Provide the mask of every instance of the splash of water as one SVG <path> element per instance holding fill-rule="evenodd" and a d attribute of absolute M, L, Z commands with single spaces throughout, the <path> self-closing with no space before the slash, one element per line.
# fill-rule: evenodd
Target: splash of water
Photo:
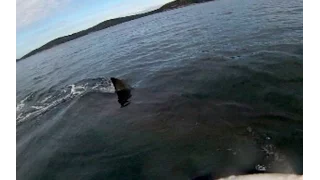
<path fill-rule="evenodd" d="M 103 93 L 114 93 L 115 89 L 109 79 L 101 78 L 95 79 L 89 79 L 83 80 L 74 84 L 69 85 L 64 88 L 54 92 L 48 93 L 48 95 L 43 98 L 38 100 L 35 102 L 31 102 L 30 100 L 37 92 L 32 93 L 19 102 L 16 107 L 16 111 L 17 115 L 16 119 L 17 125 L 29 119 L 31 119 L 43 114 L 51 109 L 64 102 L 69 101 L 77 97 L 84 95 L 85 93 L 95 91 Z"/>

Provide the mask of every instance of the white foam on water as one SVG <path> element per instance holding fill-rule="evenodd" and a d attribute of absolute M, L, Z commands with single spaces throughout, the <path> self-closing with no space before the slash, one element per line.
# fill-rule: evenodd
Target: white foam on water
<path fill-rule="evenodd" d="M 73 84 L 71 86 L 71 94 L 74 95 L 79 95 L 85 92 L 87 88 L 86 85 L 88 84 L 76 86 Z"/>
<path fill-rule="evenodd" d="M 81 96 L 87 92 L 93 90 L 98 91 L 104 93 L 114 93 L 115 89 L 113 85 L 108 81 L 104 81 L 94 85 L 94 86 L 89 88 L 88 83 L 77 85 L 73 84 L 68 86 L 68 89 L 65 89 L 61 90 L 59 95 L 58 96 L 63 95 L 62 97 L 59 98 L 51 102 L 49 100 L 54 98 L 52 94 L 46 97 L 42 100 L 38 102 L 34 105 L 30 106 L 32 108 L 30 113 L 30 109 L 26 112 L 22 111 L 25 106 L 26 108 L 25 102 L 31 95 L 30 95 L 25 98 L 18 104 L 16 108 L 19 113 L 16 118 L 17 124 L 21 123 L 27 120 L 35 117 L 40 115 L 44 113 L 65 101 L 73 99 L 73 98 Z M 62 94 L 68 93 L 65 95 Z"/>
<path fill-rule="evenodd" d="M 290 174 L 270 173 L 262 173 L 264 174 L 259 174 L 241 175 L 237 176 L 233 175 L 228 177 L 217 179 L 220 180 L 302 180 L 303 178 L 303 176 L 302 175 Z"/>
<path fill-rule="evenodd" d="M 274 145 L 270 144 L 268 144 L 266 145 L 262 147 L 261 146 L 262 151 L 263 151 L 268 155 L 273 155 L 275 153 L 275 149 Z"/>
<path fill-rule="evenodd" d="M 25 106 L 24 102 L 20 102 L 16 107 L 16 111 L 18 112 Z"/>
<path fill-rule="evenodd" d="M 16 109 L 17 112 L 21 110 L 25 105 L 25 101 L 33 94 L 31 94 L 29 95 L 22 100 L 17 104 Z"/>
<path fill-rule="evenodd" d="M 30 106 L 34 109 L 38 109 L 36 110 L 44 108 L 44 106 Z"/>
<path fill-rule="evenodd" d="M 115 88 L 112 86 L 108 86 L 110 87 L 95 87 L 92 89 L 97 90 L 104 93 L 114 93 L 115 92 Z"/>
<path fill-rule="evenodd" d="M 52 95 L 50 95 L 46 97 L 41 101 L 39 102 L 44 103 L 52 97 Z"/>
<path fill-rule="evenodd" d="M 267 170 L 266 166 L 259 164 L 258 164 L 255 166 L 256 170 L 261 171 L 266 171 Z"/>
<path fill-rule="evenodd" d="M 96 90 L 104 93 L 113 93 L 115 92 L 115 88 L 111 82 L 109 81 L 104 81 L 103 83 L 99 83 L 95 84 L 96 85 L 91 88 L 92 90 Z M 104 83 L 106 84 L 103 84 Z"/>
<path fill-rule="evenodd" d="M 31 117 L 35 117 L 45 112 L 53 107 L 54 107 L 59 104 L 65 99 L 71 96 L 70 95 L 69 93 L 66 97 L 61 98 L 54 101 L 48 105 L 41 108 L 40 106 L 31 106 L 33 107 L 37 107 L 35 111 L 28 113 L 23 116 L 22 113 L 18 115 L 17 119 L 17 123 L 19 123 L 23 122 L 29 118 Z"/>

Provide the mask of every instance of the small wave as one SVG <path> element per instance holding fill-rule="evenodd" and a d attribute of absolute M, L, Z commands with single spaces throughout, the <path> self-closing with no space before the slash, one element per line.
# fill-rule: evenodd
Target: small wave
<path fill-rule="evenodd" d="M 57 91 L 51 91 L 47 92 L 48 95 L 43 98 L 31 103 L 30 99 L 34 96 L 35 93 L 32 93 L 26 97 L 17 104 L 16 109 L 17 115 L 16 120 L 18 124 L 25 121 L 36 117 L 46 112 L 62 103 L 70 100 L 76 97 L 81 96 L 87 92 L 96 91 L 104 93 L 114 93 L 115 89 L 109 79 L 101 78 L 95 79 L 89 79 L 83 80 L 74 84 L 69 85 L 62 89 Z"/>
<path fill-rule="evenodd" d="M 53 96 L 51 95 L 50 95 L 46 97 L 40 102 L 43 103 L 47 102 L 47 100 L 48 100 Z"/>
<path fill-rule="evenodd" d="M 28 119 L 36 117 L 44 113 L 50 109 L 65 101 L 66 100 L 71 97 L 71 94 L 70 94 L 66 96 L 61 98 L 54 101 L 48 105 L 41 108 L 35 108 L 36 110 L 31 112 L 25 113 L 23 113 L 19 114 L 16 120 L 19 123 L 23 122 Z M 33 107 L 41 107 L 39 106 L 30 106 Z"/>
<path fill-rule="evenodd" d="M 30 100 L 32 98 L 33 94 L 32 92 L 31 94 L 30 94 L 27 96 L 17 104 L 16 109 L 17 113 L 18 112 L 25 106 L 25 102 Z"/>
<path fill-rule="evenodd" d="M 72 84 L 71 86 L 71 90 L 70 94 L 73 95 L 80 95 L 86 91 L 87 87 L 86 88 L 87 84 L 83 85 L 75 86 L 77 85 Z"/>
<path fill-rule="evenodd" d="M 38 109 L 36 110 L 44 108 L 44 106 L 30 106 L 34 109 Z"/>
<path fill-rule="evenodd" d="M 115 92 L 115 90 L 114 86 L 112 86 L 102 87 L 98 85 L 96 86 L 95 86 L 91 89 L 95 90 L 99 90 L 98 91 L 106 93 Z"/>
<path fill-rule="evenodd" d="M 17 105 L 16 110 L 18 112 L 25 106 L 24 102 L 21 102 Z"/>

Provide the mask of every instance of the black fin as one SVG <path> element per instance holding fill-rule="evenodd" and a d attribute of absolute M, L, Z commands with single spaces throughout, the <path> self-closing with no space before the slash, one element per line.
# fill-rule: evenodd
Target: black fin
<path fill-rule="evenodd" d="M 129 86 L 122 80 L 112 77 L 110 78 L 115 88 L 117 96 L 118 96 L 118 101 L 122 108 L 130 104 L 131 103 L 127 100 L 130 99 L 132 95 L 131 94 L 131 90 L 130 86 Z"/>

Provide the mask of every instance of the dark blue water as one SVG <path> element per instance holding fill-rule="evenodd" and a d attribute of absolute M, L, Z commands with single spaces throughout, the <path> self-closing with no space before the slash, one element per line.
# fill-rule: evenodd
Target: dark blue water
<path fill-rule="evenodd" d="M 194 5 L 149 16 L 115 26 L 60 45 L 16 63 L 17 77 L 17 125 L 16 129 L 17 143 L 17 179 L 189 179 L 206 173 L 217 177 L 233 174 L 244 174 L 252 171 L 294 173 L 302 174 L 303 100 L 302 94 L 303 74 L 303 41 L 302 0 L 219 0 L 212 2 Z M 120 108 L 112 85 L 108 79 L 113 76 L 123 79 L 134 88 L 130 106 Z"/>

